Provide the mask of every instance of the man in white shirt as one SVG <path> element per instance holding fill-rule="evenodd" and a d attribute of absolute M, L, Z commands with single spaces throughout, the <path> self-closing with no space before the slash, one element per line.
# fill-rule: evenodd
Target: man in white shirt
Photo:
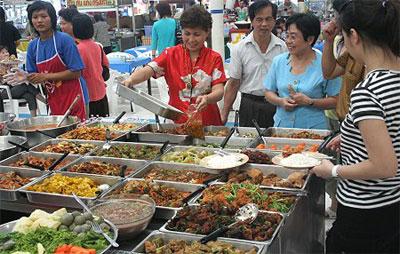
<path fill-rule="evenodd" d="M 253 127 L 252 119 L 256 119 L 260 126 L 265 128 L 273 126 L 273 118 L 275 111 L 275 106 L 267 102 L 264 97 L 264 90 L 263 81 L 274 57 L 288 50 L 283 41 L 271 33 L 275 23 L 277 11 L 277 6 L 269 1 L 265 0 L 254 2 L 249 8 L 249 15 L 253 29 L 249 35 L 232 48 L 231 55 L 231 61 L 229 67 L 229 72 L 230 78 L 227 82 L 224 97 L 224 106 L 221 113 L 222 122 L 226 123 L 232 105 L 236 98 L 238 91 L 242 92 L 242 97 L 239 112 L 239 125 L 244 127 L 248 126 Z"/>

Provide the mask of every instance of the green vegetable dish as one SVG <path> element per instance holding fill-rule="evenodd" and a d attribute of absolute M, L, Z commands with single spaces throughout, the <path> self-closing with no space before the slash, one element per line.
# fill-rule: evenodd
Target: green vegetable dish
<path fill-rule="evenodd" d="M 110 149 L 106 150 L 102 149 L 96 152 L 96 155 L 99 156 L 112 157 L 129 159 L 152 160 L 159 154 L 160 149 L 158 146 L 142 145 L 112 145 Z"/>
<path fill-rule="evenodd" d="M 214 154 L 214 152 L 200 149 L 193 148 L 189 148 L 189 149 L 182 151 L 178 151 L 170 152 L 164 155 L 161 159 L 162 161 L 171 162 L 184 163 L 195 164 L 199 164 L 201 159 L 203 158 Z"/>

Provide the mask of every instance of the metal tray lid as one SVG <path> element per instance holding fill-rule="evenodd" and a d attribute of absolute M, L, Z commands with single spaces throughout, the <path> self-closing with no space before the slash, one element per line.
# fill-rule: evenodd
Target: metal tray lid
<path fill-rule="evenodd" d="M 129 88 L 123 85 L 122 83 L 118 82 L 117 85 L 116 93 L 120 96 L 127 99 L 157 115 L 173 120 L 176 120 L 185 113 L 180 110 L 171 106 L 164 102 L 146 93 L 135 88 Z"/>

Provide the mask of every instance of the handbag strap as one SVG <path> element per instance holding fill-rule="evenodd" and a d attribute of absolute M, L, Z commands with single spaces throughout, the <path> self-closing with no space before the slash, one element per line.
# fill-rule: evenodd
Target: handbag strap
<path fill-rule="evenodd" d="M 99 44 L 99 47 L 101 51 L 100 50 L 101 56 L 101 64 L 103 67 L 103 50 L 101 46 Z"/>

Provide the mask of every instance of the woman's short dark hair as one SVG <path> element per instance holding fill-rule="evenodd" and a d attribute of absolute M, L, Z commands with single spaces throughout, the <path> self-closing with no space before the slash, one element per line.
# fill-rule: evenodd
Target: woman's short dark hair
<path fill-rule="evenodd" d="M 80 13 L 77 11 L 79 10 L 72 8 L 68 7 L 70 8 L 65 8 L 60 10 L 58 13 L 58 14 L 63 20 L 67 22 L 72 23 L 73 18 Z"/>
<path fill-rule="evenodd" d="M 335 11 L 339 12 L 351 1 L 349 0 L 334 0 L 332 3 L 332 7 Z"/>
<path fill-rule="evenodd" d="M 97 14 L 94 15 L 94 18 L 96 22 L 103 21 L 104 21 L 104 19 L 102 15 L 102 14 L 97 13 Z"/>
<path fill-rule="evenodd" d="M 170 5 L 166 2 L 161 2 L 155 6 L 156 9 L 159 14 L 160 18 L 167 17 L 171 17 L 172 14 L 171 11 Z"/>
<path fill-rule="evenodd" d="M 278 5 L 274 4 L 268 0 L 261 0 L 255 2 L 250 5 L 248 10 L 249 16 L 252 22 L 258 12 L 263 9 L 267 7 L 271 6 L 272 10 L 272 15 L 275 20 L 277 16 L 277 6 Z"/>
<path fill-rule="evenodd" d="M 204 7 L 198 5 L 194 5 L 183 12 L 180 19 L 180 24 L 182 28 L 182 29 L 189 28 L 200 28 L 205 31 L 209 31 L 212 27 L 212 21 L 211 14 L 204 9 Z"/>
<path fill-rule="evenodd" d="M 396 56 L 400 57 L 400 2 L 397 0 L 354 0 L 349 2 L 346 6 L 344 6 L 339 14 L 339 23 L 346 34 L 350 34 L 350 30 L 354 29 L 367 44 L 369 43 L 380 47 L 389 49 Z"/>
<path fill-rule="evenodd" d="M 302 34 L 305 41 L 311 36 L 313 36 L 314 40 L 311 46 L 315 46 L 314 45 L 318 38 L 320 34 L 321 30 L 319 19 L 313 14 L 309 13 L 306 14 L 302 13 L 297 13 L 288 18 L 286 22 L 286 29 L 287 31 L 290 26 L 290 25 L 295 24 L 298 30 L 300 30 Z"/>
<path fill-rule="evenodd" d="M 92 38 L 94 34 L 94 30 L 92 21 L 90 17 L 88 15 L 84 14 L 79 14 L 75 16 L 74 17 L 72 21 L 73 29 L 73 33 L 76 38 L 84 40 L 84 39 L 88 39 Z"/>
<path fill-rule="evenodd" d="M 6 49 L 8 52 L 8 47 L 4 45 L 0 45 L 0 52 L 4 49 Z"/>
<path fill-rule="evenodd" d="M 32 21 L 32 17 L 33 13 L 38 11 L 45 10 L 46 10 L 51 20 L 51 24 L 53 31 L 56 31 L 57 27 L 57 16 L 56 11 L 52 4 L 42 1 L 36 1 L 29 5 L 27 10 L 28 12 L 28 18 L 30 25 L 34 28 L 36 33 L 38 34 L 37 30 L 35 29 L 33 24 Z"/>

